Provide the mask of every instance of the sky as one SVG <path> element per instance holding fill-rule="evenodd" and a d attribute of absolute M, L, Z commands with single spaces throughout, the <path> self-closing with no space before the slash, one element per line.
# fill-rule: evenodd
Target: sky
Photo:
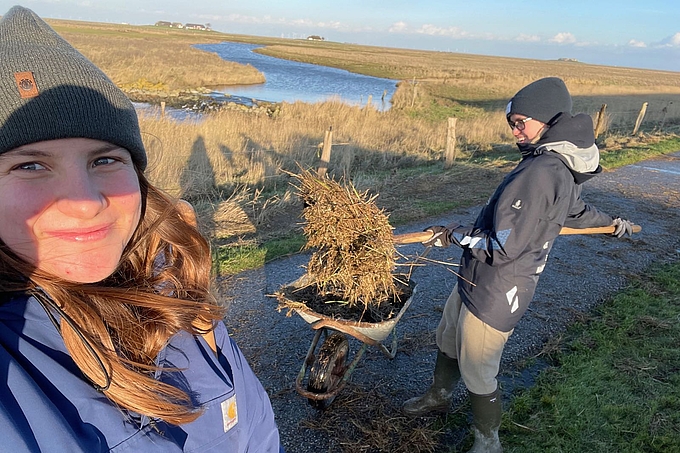
<path fill-rule="evenodd" d="M 581 0 L 532 2 L 527 0 L 498 1 L 468 0 L 338 0 L 334 1 L 270 0 L 198 0 L 23 0 L 22 5 L 31 9 L 42 17 L 115 23 L 150 24 L 161 21 L 208 24 L 216 31 L 249 35 L 294 38 L 318 35 L 329 41 L 392 47 L 550 60 L 561 58 L 571 58 L 585 63 L 680 72 L 680 0 Z M 0 15 L 19 1 L 0 0 Z"/>

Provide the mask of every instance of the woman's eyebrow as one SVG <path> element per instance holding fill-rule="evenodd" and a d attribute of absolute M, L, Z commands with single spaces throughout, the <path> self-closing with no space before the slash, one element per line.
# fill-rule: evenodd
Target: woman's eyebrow
<path fill-rule="evenodd" d="M 58 149 L 48 151 L 31 148 L 29 144 L 19 149 L 11 150 L 0 154 L 0 160 L 13 157 L 13 156 L 17 157 L 46 158 L 51 157 L 62 152 Z M 128 151 L 126 149 L 118 145 L 107 143 L 86 152 L 89 155 L 97 155 L 116 150 Z"/>
<path fill-rule="evenodd" d="M 88 152 L 89 155 L 96 155 L 112 151 L 116 151 L 119 150 L 128 152 L 126 151 L 128 150 L 118 145 L 107 143 L 106 144 L 102 144 L 102 146 L 93 149 Z"/>
<path fill-rule="evenodd" d="M 40 150 L 31 149 L 27 148 L 25 149 L 15 150 L 11 150 L 4 153 L 0 154 L 0 160 L 18 156 L 19 157 L 43 157 L 43 158 L 51 156 L 53 153 Z"/>

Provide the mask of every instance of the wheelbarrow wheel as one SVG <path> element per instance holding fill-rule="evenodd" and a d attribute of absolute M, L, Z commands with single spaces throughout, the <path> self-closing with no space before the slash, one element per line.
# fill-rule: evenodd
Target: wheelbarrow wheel
<path fill-rule="evenodd" d="M 345 365 L 349 347 L 348 342 L 344 334 L 338 333 L 333 333 L 326 338 L 321 347 L 315 361 L 310 370 L 307 390 L 314 393 L 323 394 L 331 391 L 336 388 L 342 379 L 346 369 Z M 309 404 L 316 409 L 322 410 L 328 407 L 336 397 L 334 396 L 329 398 L 316 400 L 308 397 Z"/>

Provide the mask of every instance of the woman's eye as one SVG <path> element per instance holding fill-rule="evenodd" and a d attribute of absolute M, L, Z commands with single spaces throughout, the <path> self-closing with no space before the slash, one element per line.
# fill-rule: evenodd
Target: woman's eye
<path fill-rule="evenodd" d="M 15 166 L 13 169 L 16 170 L 33 171 L 44 170 L 45 168 L 44 166 L 36 162 L 26 162 L 28 163 L 23 163 Z"/>
<path fill-rule="evenodd" d="M 93 164 L 94 166 L 107 165 L 117 161 L 116 159 L 109 157 L 100 157 L 95 160 Z"/>

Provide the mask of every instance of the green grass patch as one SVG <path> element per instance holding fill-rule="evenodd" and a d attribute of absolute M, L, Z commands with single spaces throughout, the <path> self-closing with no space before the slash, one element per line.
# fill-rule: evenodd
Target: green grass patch
<path fill-rule="evenodd" d="M 414 203 L 416 207 L 420 209 L 424 212 L 426 216 L 433 216 L 445 213 L 457 208 L 460 207 L 460 203 L 455 201 L 441 200 L 443 201 L 433 200 L 419 200 Z"/>
<path fill-rule="evenodd" d="M 270 261 L 277 258 L 297 253 L 301 251 L 306 242 L 304 235 L 300 234 L 296 234 L 294 235 L 288 236 L 267 241 L 264 245 L 266 251 L 265 260 Z"/>
<path fill-rule="evenodd" d="M 427 108 L 411 110 L 407 110 L 407 114 L 411 117 L 416 119 L 421 118 L 436 122 L 445 121 L 452 116 L 460 119 L 473 118 L 483 113 L 483 109 L 440 98 L 436 98 L 431 101 Z"/>
<path fill-rule="evenodd" d="M 264 265 L 266 259 L 267 249 L 256 245 L 250 245 L 236 246 L 227 245 L 216 247 L 213 251 L 213 262 L 214 272 L 219 275 L 232 275 L 246 270 L 259 268 Z"/>
<path fill-rule="evenodd" d="M 305 243 L 305 237 L 299 234 L 289 236 L 270 240 L 260 245 L 253 244 L 233 246 L 235 245 L 223 245 L 215 247 L 213 251 L 213 264 L 214 272 L 219 275 L 230 275 L 252 269 L 260 268 L 267 262 L 280 257 L 300 252 Z"/>
<path fill-rule="evenodd" d="M 660 155 L 671 153 L 680 150 L 680 138 L 670 138 L 657 143 L 626 147 L 612 151 L 602 150 L 600 162 L 603 167 L 611 169 L 639 162 L 646 159 Z"/>
<path fill-rule="evenodd" d="M 574 326 L 569 331 L 568 340 L 562 351 L 554 355 L 555 366 L 540 375 L 535 386 L 516 395 L 504 418 L 500 437 L 508 452 L 680 452 L 680 344 L 677 340 L 680 336 L 680 262 L 655 269 L 598 309 L 591 321 Z"/>

